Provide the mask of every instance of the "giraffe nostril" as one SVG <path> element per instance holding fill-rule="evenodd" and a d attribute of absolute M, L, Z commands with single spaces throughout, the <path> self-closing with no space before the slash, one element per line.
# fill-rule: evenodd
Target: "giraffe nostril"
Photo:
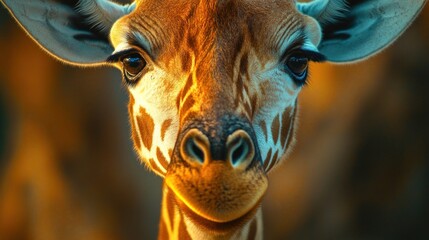
<path fill-rule="evenodd" d="M 197 160 L 201 163 L 205 162 L 204 161 L 204 153 L 200 148 L 195 141 L 195 139 L 188 139 L 187 143 L 186 144 L 186 150 L 189 155 L 196 160 Z"/>
<path fill-rule="evenodd" d="M 234 166 L 240 163 L 242 160 L 247 154 L 249 150 L 249 148 L 247 144 L 243 143 L 243 139 L 239 139 L 239 141 L 231 150 L 231 162 L 232 162 Z"/>
<path fill-rule="evenodd" d="M 185 136 L 182 141 L 182 145 L 180 149 L 180 152 L 183 159 L 192 165 L 197 166 L 202 165 L 205 161 L 205 159 L 209 157 L 209 151 L 210 145 L 208 140 L 206 136 L 197 129 L 191 129 Z"/>
<path fill-rule="evenodd" d="M 241 168 L 245 169 L 249 166 L 253 159 L 255 154 L 254 147 L 253 143 L 250 137 L 244 130 L 238 130 L 232 134 L 228 137 L 227 144 L 227 148 L 229 160 L 234 168 Z"/>

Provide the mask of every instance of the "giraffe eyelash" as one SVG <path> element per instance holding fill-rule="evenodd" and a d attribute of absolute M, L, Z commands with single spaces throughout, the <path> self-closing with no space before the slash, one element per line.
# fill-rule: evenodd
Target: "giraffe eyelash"
<path fill-rule="evenodd" d="M 310 61 L 315 62 L 323 62 L 327 60 L 326 56 L 317 51 L 306 49 L 304 47 L 302 43 L 300 42 L 295 42 L 297 43 L 291 45 L 282 55 L 280 58 L 280 61 L 283 62 L 293 53 L 298 51 L 304 53 Z"/>
<path fill-rule="evenodd" d="M 317 51 L 316 45 L 315 47 L 308 38 L 308 37 L 303 34 L 303 30 L 301 28 L 298 35 L 293 39 L 289 45 L 280 56 L 280 61 L 282 62 L 286 61 L 289 56 L 295 52 L 299 51 L 300 52 L 305 54 L 310 61 L 315 62 L 322 62 L 326 61 L 327 57 Z"/>
<path fill-rule="evenodd" d="M 107 58 L 106 61 L 108 63 L 115 63 L 119 62 L 122 57 L 129 54 L 136 52 L 139 52 L 135 49 L 128 49 L 114 53 Z"/>
<path fill-rule="evenodd" d="M 309 50 L 301 50 L 302 52 L 306 54 L 309 60 L 313 62 L 322 62 L 326 61 L 326 56 L 318 52 Z"/>

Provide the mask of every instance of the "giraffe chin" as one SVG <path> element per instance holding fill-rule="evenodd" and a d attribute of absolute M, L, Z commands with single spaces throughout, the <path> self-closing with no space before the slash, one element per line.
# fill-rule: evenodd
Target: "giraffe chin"
<path fill-rule="evenodd" d="M 243 170 L 234 169 L 231 165 L 227 164 L 223 161 L 212 161 L 199 168 L 180 166 L 172 166 L 165 177 L 165 183 L 175 194 L 176 198 L 184 205 L 195 215 L 208 221 L 216 223 L 226 223 L 234 221 L 248 215 L 256 209 L 265 193 L 268 186 L 268 180 L 265 173 L 259 163 L 249 169 Z"/>

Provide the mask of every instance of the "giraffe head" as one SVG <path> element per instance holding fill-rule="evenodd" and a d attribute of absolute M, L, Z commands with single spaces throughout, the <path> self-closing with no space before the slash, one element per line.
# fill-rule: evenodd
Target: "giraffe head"
<path fill-rule="evenodd" d="M 228 222 L 243 216 L 257 206 L 267 187 L 266 174 L 284 154 L 293 141 L 294 119 L 297 95 L 305 81 L 308 60 L 323 60 L 316 47 L 320 39 L 320 32 L 316 21 L 298 13 L 292 2 L 198 1 L 145 1 L 144 4 L 138 4 L 133 12 L 117 21 L 112 27 L 110 38 L 115 51 L 108 59 L 121 69 L 130 93 L 129 111 L 135 147 L 141 158 L 152 170 L 165 178 L 165 182 L 187 208 L 206 219 L 217 222 Z M 172 12 L 163 9 L 181 9 Z"/>
<path fill-rule="evenodd" d="M 288 155 L 293 144 L 297 110 L 297 96 L 307 81 L 309 61 L 350 62 L 366 58 L 387 46 L 402 33 L 423 6 L 425 0 L 414 0 L 412 5 L 399 0 L 372 1 L 318 0 L 302 4 L 291 0 L 256 1 L 252 0 L 192 0 L 141 0 L 125 6 L 102 0 L 81 0 L 77 7 L 52 1 L 23 1 L 2 0 L 28 33 L 47 51 L 64 62 L 82 66 L 113 65 L 121 70 L 130 95 L 129 112 L 134 144 L 139 157 L 152 170 L 165 179 L 165 184 L 173 191 L 184 211 L 195 217 L 206 221 L 220 223 L 236 221 L 254 213 L 267 188 L 267 173 Z"/>

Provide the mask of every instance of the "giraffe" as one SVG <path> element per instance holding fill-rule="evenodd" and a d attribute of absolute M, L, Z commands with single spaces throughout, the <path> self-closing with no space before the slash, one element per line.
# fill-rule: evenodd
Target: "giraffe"
<path fill-rule="evenodd" d="M 166 0 L 162 1 L 142 0 L 125 5 L 103 0 L 80 0 L 78 4 L 51 0 L 0 0 L 29 35 L 45 50 L 54 57 L 67 64 L 88 67 L 108 65 L 119 69 L 130 96 L 129 116 L 135 151 L 148 168 L 164 179 L 159 239 L 263 239 L 261 201 L 268 186 L 267 174 L 287 157 L 294 145 L 298 111 L 297 97 L 307 82 L 310 62 L 348 63 L 365 59 L 379 52 L 393 42 L 411 23 L 425 4 L 425 0 L 414 0 L 410 3 L 398 0 L 347 0 L 317 0 L 305 3 L 288 0 L 259 1 L 255 0 Z"/>

